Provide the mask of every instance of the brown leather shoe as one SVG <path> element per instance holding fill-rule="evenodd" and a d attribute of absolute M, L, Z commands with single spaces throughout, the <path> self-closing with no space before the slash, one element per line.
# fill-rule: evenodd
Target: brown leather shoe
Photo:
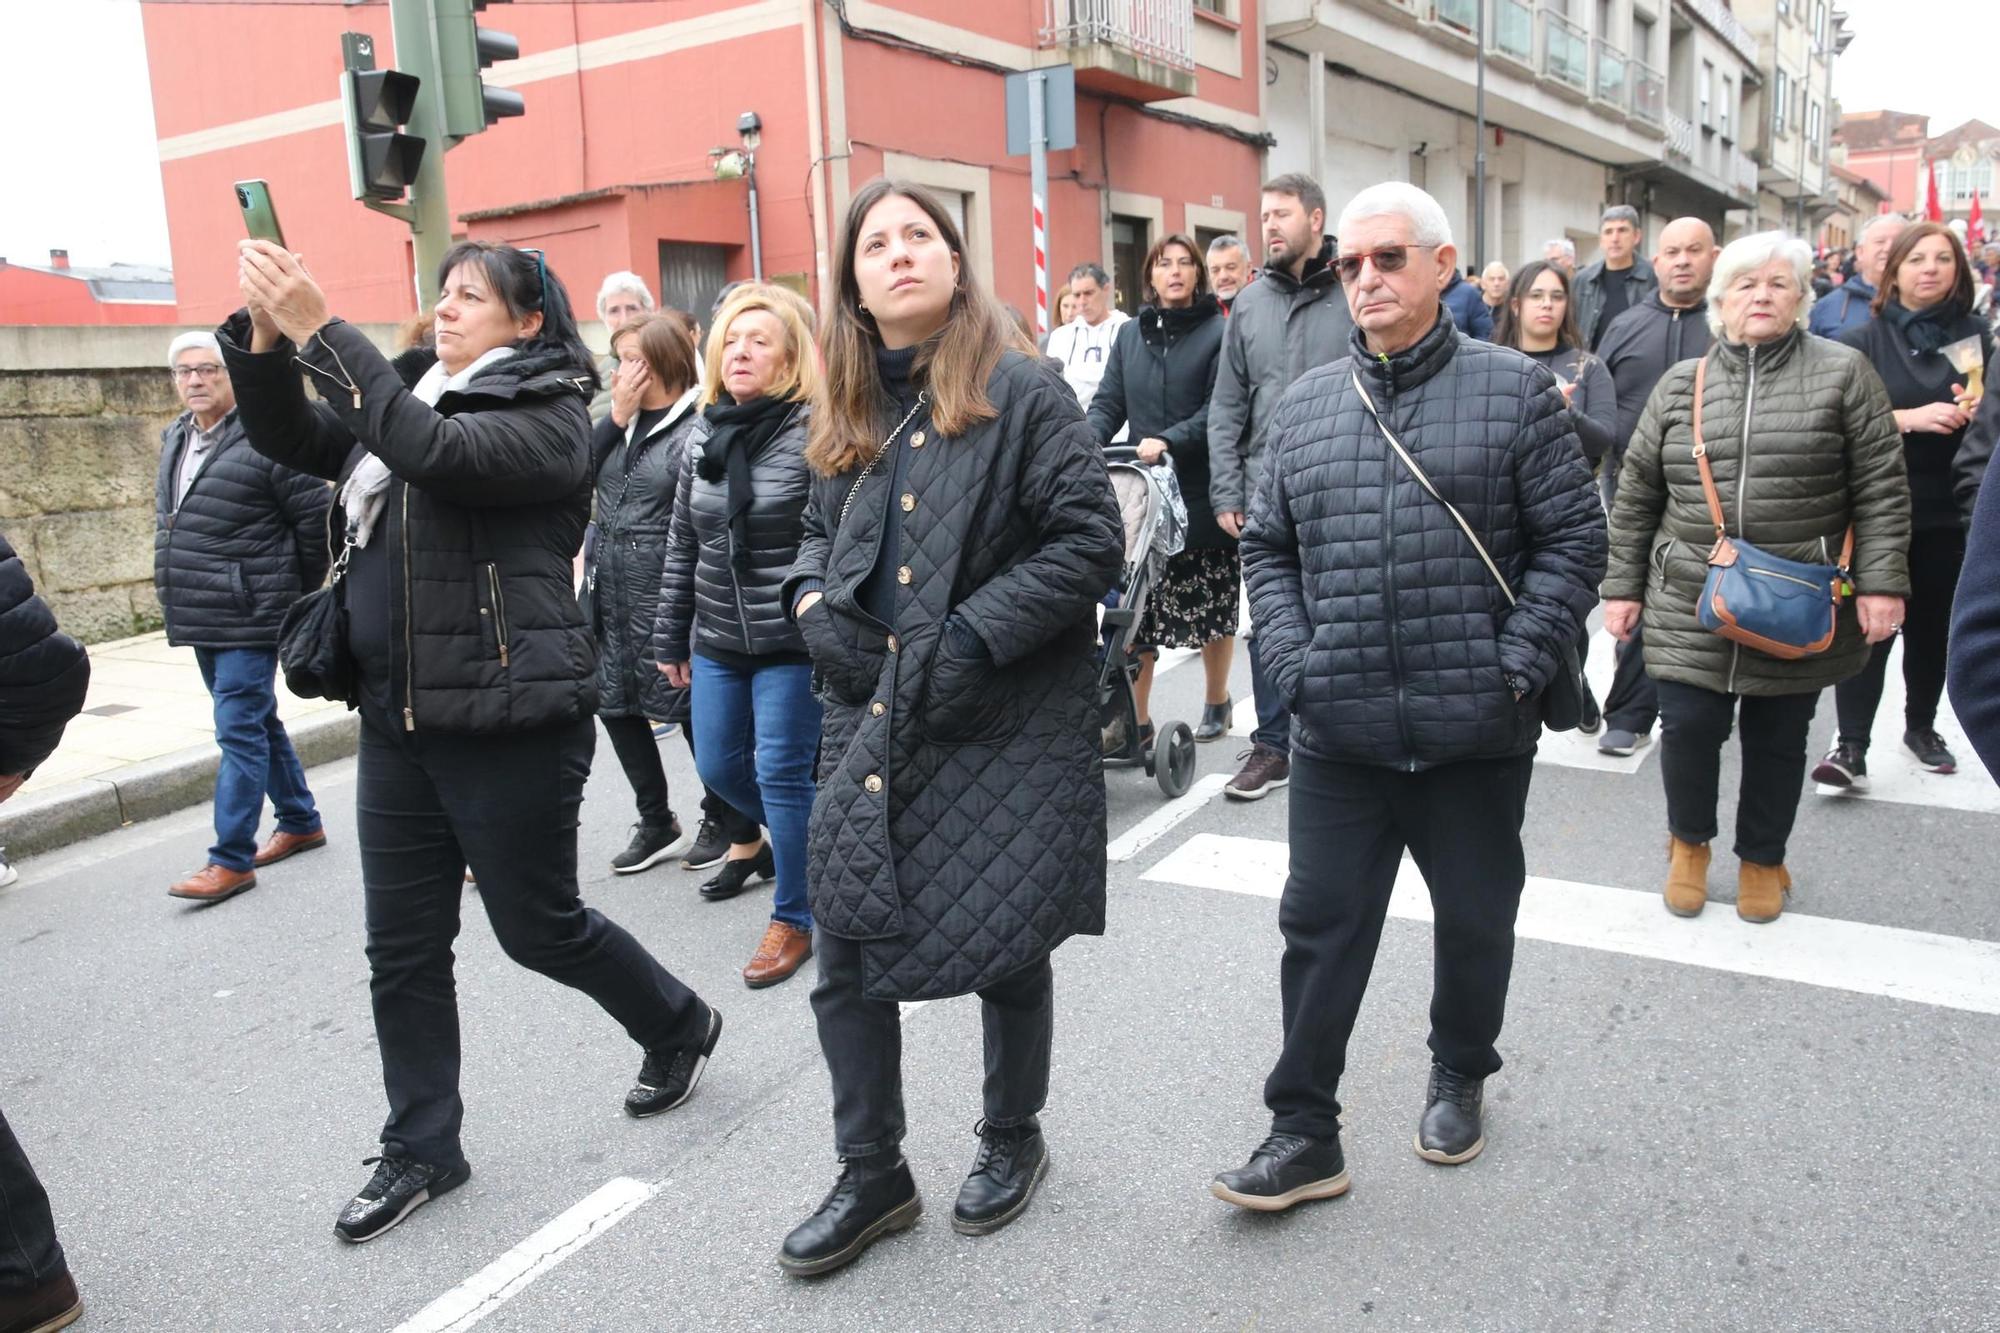
<path fill-rule="evenodd" d="M 1693 917 L 1701 912 L 1707 900 L 1707 879 L 1711 858 L 1710 845 L 1690 843 L 1670 835 L 1669 849 L 1670 861 L 1669 873 L 1664 892 L 1665 905 L 1670 912 L 1680 917 Z"/>
<path fill-rule="evenodd" d="M 772 920 L 752 958 L 742 973 L 746 986 L 753 989 L 771 986 L 790 978 L 812 954 L 811 932 L 778 920 Z"/>
<path fill-rule="evenodd" d="M 0 1291 L 0 1333 L 53 1333 L 74 1323 L 82 1313 L 82 1303 L 71 1275 L 66 1271 L 33 1287 Z"/>
<path fill-rule="evenodd" d="M 324 830 L 306 834 L 296 834 L 277 830 L 256 852 L 253 863 L 256 868 L 262 868 L 302 852 L 324 847 L 328 843 Z"/>
<path fill-rule="evenodd" d="M 257 881 L 254 871 L 237 872 L 211 862 L 201 870 L 172 885 L 168 891 L 169 896 L 201 902 L 218 903 L 255 886 Z"/>

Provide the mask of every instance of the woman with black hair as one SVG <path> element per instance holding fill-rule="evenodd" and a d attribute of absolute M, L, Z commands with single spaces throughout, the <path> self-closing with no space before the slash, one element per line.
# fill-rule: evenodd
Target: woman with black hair
<path fill-rule="evenodd" d="M 439 265 L 434 362 L 408 383 L 356 327 L 330 316 L 324 294 L 295 256 L 267 241 L 242 243 L 238 279 L 247 305 L 217 330 L 251 444 L 275 460 L 339 483 L 329 519 L 354 688 L 343 692 L 362 715 L 357 803 L 374 1016 L 390 1110 L 372 1178 L 338 1216 L 336 1234 L 353 1243 L 372 1239 L 470 1175 L 460 1144 L 459 1035 L 452 952 L 468 865 L 499 943 L 513 960 L 585 992 L 618 1021 L 645 1053 L 625 1110 L 641 1117 L 678 1107 L 692 1093 L 720 1032 L 721 1016 L 664 969 L 630 934 L 581 903 L 576 882 L 578 813 L 595 743 L 595 652 L 573 592 L 572 565 L 591 508 L 588 401 L 597 379 L 562 286 L 537 253 L 478 242 L 454 246 Z M 321 401 L 307 400 L 297 368 L 311 374 Z"/>

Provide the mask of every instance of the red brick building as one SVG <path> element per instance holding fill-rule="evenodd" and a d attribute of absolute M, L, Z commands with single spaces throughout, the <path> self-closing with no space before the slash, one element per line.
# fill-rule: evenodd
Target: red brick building
<path fill-rule="evenodd" d="M 172 323 L 177 318 L 173 273 L 151 266 L 116 263 L 100 267 L 72 267 L 66 250 L 51 250 L 48 265 L 22 265 L 0 257 L 0 325 L 106 325 Z"/>
<path fill-rule="evenodd" d="M 817 295 L 846 200 L 869 177 L 892 171 L 939 189 L 964 220 L 972 264 L 1005 299 L 1032 310 L 1028 159 L 1005 155 L 1004 72 L 1068 62 L 1078 70 L 1077 148 L 1050 156 L 1050 264 L 1057 273 L 1086 258 L 1116 265 L 1128 301 L 1136 297 L 1138 258 L 1162 232 L 1240 230 L 1255 219 L 1264 138 L 1258 0 L 995 0 L 977 5 L 958 0 L 575 0 L 575 4 L 493 5 L 480 21 L 518 36 L 523 57 L 488 72 L 488 81 L 520 90 L 528 110 L 465 142 L 447 158 L 451 208 L 466 235 L 540 246 L 585 307 L 604 273 L 627 267 L 649 278 L 666 301 L 702 309 L 721 282 L 751 273 L 745 180 L 717 180 L 712 150 L 738 148 L 737 116 L 754 110 L 764 125 L 756 160 L 765 272 Z M 349 199 L 337 83 L 341 31 L 371 32 L 388 65 L 392 28 L 386 2 L 142 3 L 181 318 L 213 320 L 236 305 L 233 247 L 241 232 L 231 182 L 267 178 L 290 245 L 303 254 L 341 314 L 357 320 L 395 320 L 415 308 L 407 232 Z"/>

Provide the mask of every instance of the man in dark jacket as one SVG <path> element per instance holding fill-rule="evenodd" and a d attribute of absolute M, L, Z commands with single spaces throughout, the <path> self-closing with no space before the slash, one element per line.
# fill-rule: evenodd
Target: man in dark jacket
<path fill-rule="evenodd" d="M 1947 668 L 1949 695 L 1956 717 L 1989 773 L 2000 778 L 2000 486 L 1981 493 L 1973 513 L 1960 580 L 1952 606 L 1951 647 Z M 1990 420 L 1996 396 L 1989 388 L 1981 418 Z"/>
<path fill-rule="evenodd" d="M 1405 848 L 1425 876 L 1436 917 L 1430 1083 L 1415 1147 L 1427 1161 L 1456 1165 L 1483 1150 L 1483 1080 L 1495 1071 L 1525 865 L 1520 834 L 1540 727 L 1538 697 L 1558 672 L 1558 645 L 1573 640 L 1593 605 L 1608 551 L 1604 515 L 1552 372 L 1518 352 L 1466 338 L 1444 314 L 1438 297 L 1458 258 L 1441 207 L 1416 187 L 1394 181 L 1364 190 L 1348 204 L 1338 224 L 1341 277 L 1357 326 L 1350 358 L 1306 374 L 1279 405 L 1268 435 L 1267 464 L 1244 544 L 1252 613 L 1269 671 L 1294 715 L 1290 874 L 1280 904 L 1284 1048 L 1264 1087 L 1273 1129 L 1245 1167 L 1218 1175 L 1212 1192 L 1242 1207 L 1268 1212 L 1346 1192 L 1337 1093 L 1345 1055 Z"/>
<path fill-rule="evenodd" d="M 1654 265 L 1659 286 L 1644 302 L 1615 320 L 1597 352 L 1611 374 L 1617 398 L 1617 425 L 1613 453 L 1602 471 L 1606 510 L 1614 500 L 1625 451 L 1653 389 L 1671 365 L 1704 355 L 1713 340 L 1707 318 L 1706 294 L 1718 252 L 1711 227 L 1701 219 L 1689 217 L 1674 220 L 1662 231 Z M 1636 627 L 1630 640 L 1619 644 L 1613 685 L 1603 704 L 1604 728 L 1598 743 L 1601 752 L 1623 758 L 1649 743 L 1658 711 L 1655 684 L 1644 668 L 1642 638 Z"/>
<path fill-rule="evenodd" d="M 1630 205 L 1618 205 L 1605 209 L 1600 224 L 1601 257 L 1575 274 L 1575 308 L 1578 329 L 1591 351 L 1597 351 L 1611 324 L 1627 309 L 1639 305 L 1657 284 L 1654 270 L 1638 260 L 1642 237 L 1638 212 Z"/>
<path fill-rule="evenodd" d="M 90 666 L 82 645 L 59 631 L 50 610 L 34 592 L 26 571 L 5 537 L 0 535 L 0 802 L 4 802 L 55 751 L 68 721 L 83 708 Z M 0 1114 L 0 1330 L 57 1329 L 76 1320 L 82 1305 L 56 1233 L 46 1193 L 4 1116 Z M 12 881 L 15 873 L 0 859 L 0 887 Z"/>
<path fill-rule="evenodd" d="M 1873 218 L 1863 227 L 1855 249 L 1853 275 L 1814 302 L 1809 315 L 1809 333 L 1832 339 L 1867 323 L 1872 317 L 1871 307 L 1884 274 L 1888 255 L 1908 222 L 1900 215 L 1884 214 Z"/>
<path fill-rule="evenodd" d="M 169 887 L 170 896 L 206 903 L 220 902 L 255 885 L 255 869 L 325 844 L 325 834 L 301 765 L 277 713 L 275 682 L 278 629 L 293 602 L 322 583 L 329 566 L 327 515 L 331 495 L 325 483 L 271 461 L 251 447 L 237 418 L 234 393 L 214 334 L 190 332 L 175 339 L 168 354 L 173 383 L 187 410 L 164 431 L 156 487 L 155 585 L 171 644 L 192 647 L 213 702 L 216 739 L 221 752 L 214 799 L 215 842 L 202 869 Z M 274 806 L 278 827 L 261 847 L 255 838 L 266 793 Z"/>
<path fill-rule="evenodd" d="M 1493 315 L 1481 287 L 1467 280 L 1455 269 L 1450 282 L 1442 294 L 1442 301 L 1451 314 L 1457 328 L 1475 338 L 1491 340 L 1493 326 Z"/>
<path fill-rule="evenodd" d="M 1344 356 L 1352 319 L 1332 270 L 1333 238 L 1325 236 L 1325 197 L 1318 183 L 1301 174 L 1287 174 L 1265 183 L 1260 206 L 1268 259 L 1260 279 L 1238 292 L 1226 329 L 1209 410 L 1210 504 L 1220 526 L 1232 538 L 1241 539 L 1248 502 L 1258 485 L 1266 429 L 1282 394 L 1306 371 Z M 1223 790 L 1233 799 L 1256 799 L 1289 781 L 1289 716 L 1268 677 L 1253 638 L 1249 651 L 1258 723 L 1245 765 Z"/>

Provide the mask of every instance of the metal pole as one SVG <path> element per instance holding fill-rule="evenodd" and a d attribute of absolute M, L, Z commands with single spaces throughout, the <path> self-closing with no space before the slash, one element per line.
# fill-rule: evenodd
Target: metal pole
<path fill-rule="evenodd" d="M 746 151 L 746 177 L 748 185 L 748 208 L 751 252 L 754 281 L 764 282 L 764 271 L 761 242 L 758 192 L 755 173 L 755 153 Z"/>
<path fill-rule="evenodd" d="M 1486 262 L 1486 231 L 1487 211 L 1486 188 L 1486 145 L 1487 137 L 1485 107 L 1487 0 L 1478 0 L 1478 13 L 1475 61 L 1476 65 L 1476 101 L 1475 202 L 1476 214 L 1473 230 L 1473 257 L 1475 270 L 1483 273 Z"/>
<path fill-rule="evenodd" d="M 450 142 L 445 130 L 444 81 L 437 57 L 434 0 L 390 0 L 395 46 L 395 67 L 420 78 L 421 88 L 406 129 L 426 142 L 419 169 L 408 193 L 414 259 L 416 299 L 420 312 L 428 312 L 436 300 L 436 271 L 451 243 L 451 217 L 445 181 L 444 158 Z"/>
<path fill-rule="evenodd" d="M 1027 79 L 1031 184 L 1032 236 L 1035 286 L 1035 328 L 1038 336 L 1049 332 L 1049 281 L 1047 267 L 1047 111 L 1046 102 L 1047 74 L 1042 71 L 1031 71 Z"/>

